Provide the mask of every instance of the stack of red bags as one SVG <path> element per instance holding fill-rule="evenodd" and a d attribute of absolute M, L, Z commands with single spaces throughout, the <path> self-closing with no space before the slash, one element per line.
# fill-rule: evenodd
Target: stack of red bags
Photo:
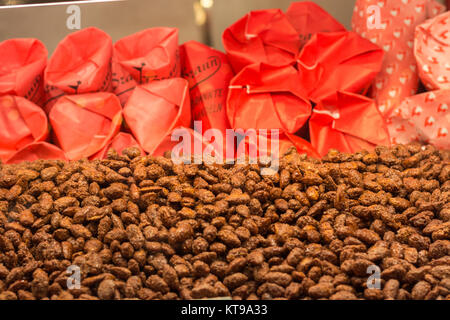
<path fill-rule="evenodd" d="M 450 19 L 448 12 L 424 23 L 426 9 L 432 16 L 441 10 L 429 0 L 411 0 L 415 14 L 407 28 L 397 31 L 397 15 L 405 23 L 411 12 L 386 0 L 382 1 L 381 14 L 395 15 L 387 21 L 381 20 L 381 30 L 364 29 L 361 21 L 368 18 L 370 0 L 358 0 L 353 21 L 355 32 L 348 31 L 328 13 L 312 2 L 297 2 L 292 4 L 285 13 L 278 9 L 252 11 L 226 29 L 223 34 L 224 53 L 194 41 L 178 46 L 178 30 L 173 28 L 151 28 L 126 37 L 113 44 L 109 35 L 96 28 L 88 28 L 71 34 L 61 41 L 47 63 L 47 51 L 42 43 L 34 39 L 14 39 L 0 43 L 0 107 L 0 160 L 9 163 L 39 159 L 103 159 L 111 147 L 120 153 L 126 147 L 135 146 L 145 153 L 158 156 L 168 151 L 198 155 L 211 154 L 233 159 L 243 151 L 257 150 L 259 155 L 268 155 L 276 147 L 281 154 L 291 147 L 315 157 L 324 155 L 332 148 L 348 153 L 396 142 L 405 143 L 415 139 L 448 148 L 448 115 L 450 67 L 447 33 Z M 417 77 L 432 91 L 411 97 L 417 90 Z M 396 98 L 388 103 L 383 100 L 387 95 Z M 395 81 L 405 86 L 390 87 Z M 415 33 L 415 44 L 409 44 Z"/>
<path fill-rule="evenodd" d="M 33 39 L 16 39 L 5 41 L 0 44 L 0 53 L 4 58 L 0 64 L 0 160 L 9 163 L 19 162 L 24 160 L 53 159 L 74 160 L 84 158 L 96 159 L 105 157 L 108 149 L 113 148 L 120 152 L 126 147 L 135 146 L 144 151 L 131 133 L 122 131 L 129 130 L 147 146 L 145 135 L 153 134 L 144 127 L 149 124 L 141 121 L 137 124 L 131 121 L 126 129 L 122 126 L 123 118 L 133 114 L 133 110 L 138 107 L 131 104 L 126 110 L 122 106 L 132 94 L 135 87 L 156 80 L 180 76 L 180 67 L 178 47 L 178 30 L 171 28 L 160 28 L 148 29 L 118 41 L 114 46 L 109 35 L 96 28 L 88 28 L 71 34 L 61 41 L 47 64 L 47 51 L 40 41 Z M 177 100 L 175 94 L 184 95 L 183 89 L 177 93 L 170 82 L 165 93 L 169 99 Z M 189 96 L 185 94 L 183 109 L 190 113 Z M 178 82 L 187 83 L 184 79 L 179 78 Z M 190 120 L 182 122 L 190 126 Z M 165 98 L 159 94 L 158 99 Z"/>
<path fill-rule="evenodd" d="M 312 2 L 299 2 L 291 4 L 286 13 L 276 9 L 270 10 L 252 11 L 228 28 L 223 35 L 224 46 L 236 76 L 231 80 L 227 103 L 227 113 L 232 128 L 255 129 L 279 129 L 281 141 L 286 141 L 311 155 L 325 155 L 331 147 L 346 152 L 353 152 L 363 149 L 372 149 L 376 144 L 389 144 L 389 137 L 385 123 L 373 100 L 363 96 L 381 67 L 383 52 L 378 46 L 352 32 L 348 31 L 332 17 Z M 310 145 L 305 139 L 310 139 Z"/>
<path fill-rule="evenodd" d="M 181 75 L 180 49 L 178 45 L 178 30 L 173 28 L 155 28 L 147 29 L 122 39 L 113 44 L 109 35 L 96 28 L 88 28 L 71 34 L 61 41 L 47 64 L 47 52 L 42 43 L 34 39 L 15 39 L 0 43 L 0 52 L 5 58 L 0 66 L 0 119 L 2 126 L 0 133 L 0 159 L 8 163 L 39 159 L 59 159 L 68 160 L 105 158 L 108 150 L 113 148 L 120 153 L 126 147 L 135 146 L 153 155 L 160 155 L 174 146 L 173 136 L 186 132 L 191 140 L 204 145 L 202 136 L 191 129 L 191 90 L 193 102 L 194 114 L 201 113 L 204 105 L 201 96 L 206 87 L 188 74 L 191 63 L 195 64 L 213 49 L 194 42 L 185 44 L 182 48 L 185 63 L 183 79 Z M 233 73 L 225 67 L 208 80 L 217 79 L 216 96 L 226 97 L 227 85 Z M 200 115 L 208 127 L 228 128 L 224 114 L 219 118 Z M 223 59 L 225 54 L 217 52 Z"/>

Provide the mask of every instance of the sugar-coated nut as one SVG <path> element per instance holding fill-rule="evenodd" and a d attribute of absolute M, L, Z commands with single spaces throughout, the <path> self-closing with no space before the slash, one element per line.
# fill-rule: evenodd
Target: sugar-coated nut
<path fill-rule="evenodd" d="M 173 164 L 170 158 L 142 156 L 137 148 L 126 149 L 120 154 L 111 149 L 104 160 L 66 162 L 41 160 L 13 165 L 0 165 L 0 300 L 9 299 L 198 299 L 229 296 L 235 299 L 330 299 L 334 300 L 361 299 L 448 299 L 450 289 L 449 194 L 449 151 L 414 144 L 404 146 L 376 147 L 374 152 L 363 151 L 350 154 L 331 150 L 320 162 L 291 151 L 281 158 L 279 172 L 271 176 L 261 176 L 261 164 L 212 165 L 206 164 Z M 67 289 L 67 278 L 80 270 L 81 289 Z M 380 289 L 368 286 L 368 277 L 380 275 Z"/>
<path fill-rule="evenodd" d="M 103 300 L 110 300 L 114 298 L 115 282 L 110 279 L 106 279 L 108 280 L 103 280 L 99 285 L 97 291 L 98 297 Z"/>

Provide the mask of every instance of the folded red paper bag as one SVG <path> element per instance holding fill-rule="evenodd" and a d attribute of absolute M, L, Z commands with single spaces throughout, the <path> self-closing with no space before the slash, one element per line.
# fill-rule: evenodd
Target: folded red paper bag
<path fill-rule="evenodd" d="M 135 147 L 139 149 L 141 153 L 141 155 L 145 155 L 145 151 L 139 145 L 132 135 L 124 132 L 119 132 L 104 148 L 92 156 L 91 155 L 90 160 L 97 159 L 106 159 L 109 149 L 113 149 L 121 155 L 124 149 L 131 147 Z"/>
<path fill-rule="evenodd" d="M 427 88 L 431 90 L 444 89 L 450 89 L 450 11 L 449 11 L 425 22 L 417 27 L 415 33 L 415 44 L 414 51 L 420 78 Z"/>
<path fill-rule="evenodd" d="M 189 84 L 191 107 L 193 120 L 201 121 L 204 130 L 212 128 L 218 129 L 225 133 L 226 128 L 230 128 L 226 114 L 226 101 L 228 90 L 228 86 L 233 75 L 231 68 L 226 55 L 221 52 L 195 41 L 189 41 L 180 46 L 180 55 L 182 63 L 182 77 L 188 80 Z"/>
<path fill-rule="evenodd" d="M 277 65 L 291 64 L 295 62 L 295 57 L 299 50 L 300 46 L 300 40 L 297 32 L 291 24 L 284 13 L 278 9 L 270 9 L 268 10 L 262 10 L 252 11 L 226 29 L 223 34 L 223 44 L 235 73 L 237 73 L 247 65 L 259 62 Z"/>
<path fill-rule="evenodd" d="M 416 62 L 413 54 L 414 40 L 414 29 L 428 18 L 436 15 L 445 9 L 442 5 L 433 0 L 357 0 L 354 9 L 352 24 L 353 30 L 365 38 L 380 46 L 385 52 L 385 57 L 383 62 L 382 69 L 373 82 L 371 95 L 376 101 L 381 112 L 385 114 L 392 108 L 396 107 L 404 98 L 416 94 L 418 87 L 418 79 Z"/>
<path fill-rule="evenodd" d="M 286 16 L 299 35 L 301 43 L 300 42 L 301 47 L 315 34 L 321 32 L 331 32 L 346 31 L 345 27 L 332 16 L 318 5 L 310 1 L 292 2 L 286 12 Z"/>
<path fill-rule="evenodd" d="M 442 90 L 432 91 L 405 98 L 401 104 L 387 115 L 387 121 L 392 143 L 401 143 L 405 144 L 414 141 L 418 141 L 432 144 L 439 148 L 446 149 L 450 149 L 450 113 L 449 109 L 450 103 L 450 89 Z"/>
<path fill-rule="evenodd" d="M 42 105 L 44 101 L 43 78 L 43 74 L 47 61 L 48 52 L 43 43 L 36 39 L 26 38 L 22 39 L 14 39 L 6 40 L 0 43 L 0 95 L 11 95 L 22 96 L 38 105 Z"/>
<path fill-rule="evenodd" d="M 9 164 L 19 163 L 25 161 L 48 160 L 61 160 L 68 161 L 64 153 L 61 149 L 54 145 L 47 142 L 36 142 L 28 145 L 18 151 L 11 157 L 5 162 Z"/>
<path fill-rule="evenodd" d="M 89 157 L 102 150 L 119 131 L 122 121 L 122 110 L 119 99 L 113 94 L 104 92 L 103 92 L 76 95 L 67 95 L 60 98 L 53 107 L 49 116 L 53 131 L 54 139 L 64 152 L 69 160 L 76 160 Z"/>
<path fill-rule="evenodd" d="M 230 83 L 227 101 L 227 115 L 232 128 L 247 129 L 280 129 L 285 132 L 290 133 L 294 133 L 300 129 L 306 122 L 311 113 L 311 106 L 308 100 L 305 99 L 305 93 L 300 85 L 298 72 L 292 65 L 282 66 L 275 66 L 264 64 L 254 64 L 246 67 L 232 79 Z"/>
<path fill-rule="evenodd" d="M 175 163 L 194 163 L 201 164 L 203 160 L 208 163 L 223 163 L 225 156 L 222 152 L 223 148 L 215 143 L 208 140 L 201 134 L 193 129 L 180 126 L 175 128 L 166 134 L 154 149 L 151 156 L 162 156 L 168 153 L 170 154 Z"/>
<path fill-rule="evenodd" d="M 189 88 L 187 80 L 180 78 L 172 78 L 164 80 L 151 82 L 143 85 L 137 86 L 133 91 L 124 108 L 124 117 L 127 125 L 138 142 L 147 153 L 153 154 L 155 150 L 168 133 L 178 126 L 190 127 L 191 123 Z"/>
<path fill-rule="evenodd" d="M 298 67 L 302 86 L 307 90 L 309 99 L 317 103 L 336 94 L 336 91 L 343 91 L 356 93 L 360 93 L 369 87 L 374 78 L 380 70 L 383 59 L 383 50 L 369 41 L 352 32 L 343 31 L 345 32 L 321 33 L 315 34 L 306 44 L 301 51 L 298 57 Z"/>
<path fill-rule="evenodd" d="M 112 41 L 109 35 L 93 26 L 73 33 L 69 35 L 59 43 L 49 61 L 44 74 L 44 80 L 46 95 L 46 100 L 44 107 L 48 114 L 58 98 L 66 94 L 76 94 L 111 91 L 111 71 Z"/>
<path fill-rule="evenodd" d="M 124 106 L 134 87 L 139 84 L 145 84 L 155 80 L 160 80 L 180 76 L 180 65 L 178 47 L 178 29 L 174 28 L 159 27 L 146 29 L 121 39 L 115 43 L 114 48 L 112 68 L 113 76 L 113 83 L 114 91 L 121 101 Z"/>
<path fill-rule="evenodd" d="M 264 132 L 253 130 L 245 132 L 237 148 L 236 156 L 237 160 L 243 156 L 247 156 L 254 160 L 259 157 L 272 157 L 276 159 L 282 156 L 291 148 L 295 148 L 298 152 L 302 154 L 304 153 L 311 157 L 320 158 L 317 152 L 309 142 L 293 134 L 282 133 L 274 135 L 270 131 Z"/>
<path fill-rule="evenodd" d="M 5 161 L 15 154 L 19 150 L 31 143 L 45 140 L 48 136 L 48 120 L 42 108 L 22 97 L 8 95 L 0 96 L 0 159 Z"/>
<path fill-rule="evenodd" d="M 377 145 L 389 145 L 390 142 L 387 128 L 385 122 L 374 101 L 366 97 L 352 93 L 338 92 L 335 98 L 324 100 L 314 107 L 309 123 L 311 143 L 321 156 L 326 155 L 330 149 L 336 149 L 342 152 L 353 153 L 364 149 L 370 151 Z"/>

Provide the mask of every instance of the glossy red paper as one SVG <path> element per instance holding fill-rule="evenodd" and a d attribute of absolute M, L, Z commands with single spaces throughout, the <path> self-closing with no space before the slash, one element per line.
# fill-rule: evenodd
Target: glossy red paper
<path fill-rule="evenodd" d="M 188 80 L 189 84 L 191 107 L 193 120 L 197 120 L 202 122 L 203 131 L 212 128 L 219 129 L 223 134 L 227 128 L 230 128 L 226 114 L 226 101 L 229 83 L 233 76 L 233 72 L 225 54 L 219 51 L 195 41 L 189 41 L 180 46 L 180 54 L 182 65 L 182 77 Z"/>
<path fill-rule="evenodd" d="M 195 157 L 198 161 L 202 160 L 205 150 L 211 155 L 225 156 L 222 153 L 222 148 L 214 144 L 211 144 L 205 141 L 204 137 L 198 132 L 188 128 L 180 126 L 175 128 L 166 134 L 154 149 L 151 155 L 154 156 L 163 156 L 168 152 L 173 153 L 173 160 L 180 162 L 184 159 L 193 162 Z"/>
<path fill-rule="evenodd" d="M 35 142 L 44 141 L 48 136 L 48 120 L 42 108 L 22 97 L 8 95 L 0 96 L 0 160 L 6 161 L 19 150 L 30 144 Z"/>
<path fill-rule="evenodd" d="M 300 48 L 300 40 L 297 32 L 282 11 L 278 9 L 263 10 L 251 11 L 224 31 L 222 38 L 224 47 L 234 71 L 236 73 L 246 66 L 255 63 L 264 63 L 278 65 L 293 64 Z"/>
<path fill-rule="evenodd" d="M 46 65 L 48 52 L 43 43 L 37 39 L 27 38 L 15 39 L 6 40 L 0 43 L 0 95 L 13 95 L 23 97 L 40 106 L 42 106 L 44 102 L 43 77 L 44 69 Z"/>
<path fill-rule="evenodd" d="M 336 149 L 342 152 L 353 153 L 364 149 L 370 151 L 377 145 L 389 145 L 390 141 L 386 124 L 374 101 L 366 97 L 352 93 L 338 92 L 335 97 L 324 101 L 315 106 L 309 124 L 311 144 L 321 156 L 327 154 L 329 149 Z"/>
<path fill-rule="evenodd" d="M 303 48 L 298 57 L 297 64 L 299 71 L 302 86 L 307 90 L 308 98 L 316 103 L 335 95 L 337 91 L 343 91 L 357 93 L 361 93 L 370 86 L 371 82 L 380 70 L 383 59 L 383 50 L 369 41 L 352 32 L 345 32 L 319 33 L 313 36 L 306 44 Z"/>
<path fill-rule="evenodd" d="M 286 15 L 289 21 L 297 31 L 301 42 L 301 48 L 315 34 L 321 32 L 331 32 L 346 31 L 345 27 L 340 23 L 331 15 L 314 2 L 308 1 L 298 1 L 296 2 L 292 2 L 286 12 Z"/>
<path fill-rule="evenodd" d="M 176 77 L 180 77 L 180 66 L 178 46 L 178 29 L 174 28 L 160 27 L 146 29 L 121 39 L 115 43 L 114 48 L 112 67 L 114 91 L 124 106 L 132 91 L 136 85 L 148 83 L 152 81 Z"/>
<path fill-rule="evenodd" d="M 44 77 L 46 100 L 44 107 L 47 113 L 50 113 L 51 108 L 56 102 L 58 98 L 66 94 L 79 94 L 97 92 L 106 92 L 112 90 L 111 81 L 111 71 L 112 41 L 110 36 L 101 30 L 94 27 L 90 27 L 70 34 L 60 42 L 51 57 L 45 70 Z"/>
<path fill-rule="evenodd" d="M 50 113 L 49 117 L 53 131 L 53 137 L 58 146 L 63 150 L 69 160 L 77 160 L 83 158 L 87 158 L 95 154 L 104 148 L 119 131 L 122 121 L 122 109 L 119 100 L 114 94 L 105 92 L 93 93 L 75 95 L 67 95 L 60 98 L 53 107 Z"/>
<path fill-rule="evenodd" d="M 150 154 L 153 154 L 155 150 L 160 144 L 163 139 L 175 128 L 181 126 L 186 127 L 190 127 L 191 123 L 191 118 L 190 103 L 188 81 L 181 78 L 172 78 L 166 80 L 156 81 L 136 87 L 133 91 L 124 108 L 124 116 L 126 123 L 133 135 L 144 150 Z"/>
<path fill-rule="evenodd" d="M 245 68 L 231 80 L 227 100 L 227 114 L 232 128 L 239 129 L 279 129 L 284 132 L 290 133 L 294 133 L 300 129 L 306 122 L 311 113 L 311 105 L 305 97 L 307 97 L 299 82 L 299 75 L 296 69 L 292 65 L 282 66 L 275 66 L 264 64 L 254 64 Z"/>

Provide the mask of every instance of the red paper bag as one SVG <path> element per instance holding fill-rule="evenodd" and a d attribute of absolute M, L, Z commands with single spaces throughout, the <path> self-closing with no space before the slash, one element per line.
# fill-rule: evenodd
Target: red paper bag
<path fill-rule="evenodd" d="M 294 133 L 302 127 L 308 119 L 311 113 L 311 106 L 308 100 L 304 99 L 305 94 L 300 85 L 298 73 L 296 69 L 290 65 L 278 67 L 265 64 L 254 64 L 245 68 L 231 80 L 227 100 L 227 114 L 232 128 L 247 129 L 280 129 L 285 132 L 290 133 Z"/>
<path fill-rule="evenodd" d="M 400 143 L 405 144 L 414 141 L 419 141 L 432 144 L 439 148 L 446 149 L 450 149 L 450 113 L 449 109 L 450 103 L 450 89 L 427 92 L 406 98 L 397 108 L 393 109 L 391 113 L 387 114 L 387 122 L 392 144 Z"/>
<path fill-rule="evenodd" d="M 115 43 L 112 66 L 114 91 L 124 106 L 134 87 L 139 84 L 145 84 L 153 81 L 176 77 L 180 77 L 180 65 L 178 47 L 178 29 L 174 28 L 159 27 L 147 29 L 123 38 Z"/>
<path fill-rule="evenodd" d="M 43 83 L 43 74 L 47 61 L 48 52 L 43 43 L 36 39 L 13 39 L 0 42 L 0 95 L 14 95 L 23 97 L 38 105 L 42 105 L 44 96 Z"/>
<path fill-rule="evenodd" d="M 329 149 L 336 149 L 342 152 L 352 153 L 360 151 L 364 149 L 369 151 L 378 145 L 389 145 L 390 142 L 387 128 L 385 123 L 373 100 L 360 95 L 350 93 L 338 92 L 336 97 L 331 99 L 325 100 L 314 107 L 312 116 L 309 122 L 311 143 L 321 156 L 327 155 Z"/>
<path fill-rule="evenodd" d="M 414 52 L 418 67 L 419 77 L 427 88 L 431 90 L 442 89 L 450 89 L 450 11 L 449 11 L 425 22 L 417 27 L 415 33 L 415 43 Z"/>
<path fill-rule="evenodd" d="M 131 134 L 125 133 L 120 131 L 104 148 L 97 153 L 90 157 L 90 160 L 99 159 L 105 159 L 109 150 L 113 149 L 121 155 L 124 149 L 131 147 L 137 147 L 140 151 L 142 155 L 146 155 L 144 151 L 139 145 Z"/>
<path fill-rule="evenodd" d="M 390 109 L 396 107 L 404 98 L 416 94 L 418 87 L 418 79 L 416 63 L 413 52 L 414 42 L 414 29 L 428 18 L 436 15 L 444 9 L 442 5 L 433 0 L 357 0 L 354 9 L 352 24 L 352 30 L 381 47 L 386 52 L 381 71 L 376 77 L 373 83 L 371 96 L 376 100 L 379 110 L 384 114 L 388 113 Z"/>
<path fill-rule="evenodd" d="M 61 97 L 52 108 L 49 117 L 53 129 L 54 139 L 64 152 L 69 160 L 76 160 L 89 157 L 102 150 L 119 131 L 122 121 L 122 110 L 119 99 L 113 94 L 104 92 L 75 95 L 69 95 Z"/>
<path fill-rule="evenodd" d="M 66 94 L 76 94 L 111 91 L 111 71 L 112 41 L 109 35 L 102 31 L 94 27 L 91 27 L 72 33 L 62 40 L 58 45 L 50 59 L 44 74 L 44 80 L 46 96 L 46 101 L 44 107 L 48 114 L 58 98 Z"/>
<path fill-rule="evenodd" d="M 291 64 L 295 62 L 295 57 L 300 49 L 300 40 L 297 32 L 281 10 L 277 9 L 271 9 L 267 10 L 262 10 L 252 11 L 226 29 L 223 34 L 223 44 L 235 73 L 238 73 L 241 69 L 250 64 L 257 63 L 266 63 L 276 65 L 280 65 Z"/>
<path fill-rule="evenodd" d="M 346 30 L 344 26 L 340 23 L 331 15 L 314 2 L 306 1 L 292 2 L 286 12 L 286 16 L 298 33 L 301 41 L 300 45 L 303 47 L 306 42 L 315 34 L 321 32 L 337 32 Z"/>
<path fill-rule="evenodd" d="M 152 156 L 163 156 L 166 152 L 170 152 L 172 160 L 176 163 L 194 163 L 201 164 L 203 160 L 218 163 L 223 163 L 224 159 L 224 155 L 222 153 L 222 148 L 218 147 L 213 143 L 206 142 L 202 135 L 198 132 L 189 128 L 183 127 L 177 127 L 167 133 L 154 149 Z M 211 158 L 210 156 L 218 157 L 216 158 Z"/>
<path fill-rule="evenodd" d="M 182 63 L 182 75 L 189 83 L 191 107 L 193 120 L 197 120 L 201 121 L 204 130 L 212 128 L 218 129 L 225 134 L 225 129 L 230 128 L 226 114 L 226 101 L 228 90 L 228 86 L 233 74 L 226 55 L 221 52 L 195 41 L 190 41 L 180 46 L 180 55 Z"/>
<path fill-rule="evenodd" d="M 311 144 L 305 140 L 295 135 L 283 133 L 275 136 L 271 135 L 270 132 L 259 132 L 255 131 L 247 133 L 241 140 L 237 148 L 236 158 L 239 158 L 243 156 L 248 156 L 254 159 L 258 157 L 272 157 L 276 159 L 284 155 L 289 149 L 293 147 L 301 154 L 306 153 L 309 157 L 320 158 L 318 154 Z"/>
<path fill-rule="evenodd" d="M 336 91 L 343 91 L 356 93 L 360 93 L 369 87 L 371 82 L 380 70 L 383 58 L 383 51 L 376 45 L 352 32 L 345 32 L 323 33 L 319 33 L 315 35 L 306 44 L 300 53 L 297 61 L 300 72 L 301 83 L 307 90 L 309 99 L 317 103 L 336 94 Z"/>
<path fill-rule="evenodd" d="M 189 127 L 191 124 L 189 89 L 187 80 L 180 78 L 173 78 L 164 80 L 151 82 L 147 84 L 136 87 L 133 91 L 124 108 L 124 117 L 127 124 L 136 139 L 143 149 L 150 154 L 153 154 L 164 138 L 175 128 L 179 126 Z"/>
<path fill-rule="evenodd" d="M 24 161 L 49 160 L 61 160 L 68 161 L 63 151 L 59 148 L 47 142 L 36 142 L 28 145 L 18 151 L 11 157 L 6 161 L 7 164 L 11 164 L 20 163 Z"/>
<path fill-rule="evenodd" d="M 0 159 L 5 161 L 15 154 L 17 151 L 34 142 L 44 141 L 48 136 L 48 121 L 44 112 L 41 108 L 25 98 L 11 95 L 0 96 Z"/>

